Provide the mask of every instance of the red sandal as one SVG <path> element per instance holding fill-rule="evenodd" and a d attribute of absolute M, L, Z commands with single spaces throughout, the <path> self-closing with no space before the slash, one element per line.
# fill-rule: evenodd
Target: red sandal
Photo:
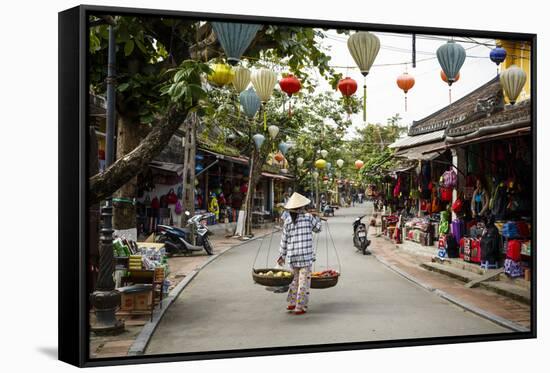
<path fill-rule="evenodd" d="M 306 313 L 306 311 L 304 310 L 297 310 L 293 313 L 296 315 L 301 315 Z"/>
<path fill-rule="evenodd" d="M 296 307 L 295 305 L 288 305 L 286 309 L 290 311 L 294 310 Z"/>

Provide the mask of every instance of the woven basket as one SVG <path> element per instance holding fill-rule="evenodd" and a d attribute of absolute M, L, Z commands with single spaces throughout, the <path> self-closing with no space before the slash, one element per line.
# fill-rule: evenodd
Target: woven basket
<path fill-rule="evenodd" d="M 311 279 L 311 283 L 310 287 L 314 289 L 321 289 L 333 287 L 338 283 L 339 275 L 335 275 L 337 276 L 323 277 L 312 277 Z"/>
<path fill-rule="evenodd" d="M 290 284 L 293 279 L 293 275 L 285 277 L 273 277 L 262 275 L 258 275 L 259 272 L 265 272 L 272 271 L 274 272 L 281 271 L 281 269 L 267 268 L 262 268 L 258 269 L 252 269 L 252 276 L 255 283 L 265 286 L 271 286 L 275 287 L 280 286 L 286 286 Z"/>

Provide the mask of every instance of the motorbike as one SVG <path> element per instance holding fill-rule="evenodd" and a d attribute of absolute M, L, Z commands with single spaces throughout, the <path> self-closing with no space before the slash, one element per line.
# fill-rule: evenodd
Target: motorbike
<path fill-rule="evenodd" d="M 333 216 L 334 216 L 334 208 L 329 204 L 323 201 L 322 201 L 320 205 L 321 209 L 322 212 L 324 217 Z"/>
<path fill-rule="evenodd" d="M 371 241 L 367 239 L 367 229 L 366 225 L 361 220 L 366 216 L 364 215 L 355 219 L 353 223 L 353 241 L 354 245 L 357 249 L 362 251 L 363 255 L 369 255 L 372 253 L 368 249 L 369 244 L 370 246 Z"/>
<path fill-rule="evenodd" d="M 201 222 L 214 214 L 210 213 L 206 214 L 198 214 L 188 219 L 189 228 L 181 228 L 165 225 L 157 225 L 157 233 L 156 242 L 164 243 L 167 255 L 171 256 L 175 254 L 184 254 L 186 255 L 205 250 L 208 255 L 213 255 L 213 248 L 207 236 L 211 233 L 206 225 Z M 196 233 L 196 245 L 191 244 L 192 232 Z M 185 214 L 188 218 L 190 215 L 189 211 L 185 211 Z"/>

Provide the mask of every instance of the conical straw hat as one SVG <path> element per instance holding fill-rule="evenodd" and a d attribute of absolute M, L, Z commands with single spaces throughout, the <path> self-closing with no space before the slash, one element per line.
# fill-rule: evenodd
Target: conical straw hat
<path fill-rule="evenodd" d="M 297 209 L 306 206 L 311 203 L 310 199 L 309 199 L 302 195 L 298 193 L 294 192 L 290 198 L 289 199 L 284 207 L 286 209 Z"/>

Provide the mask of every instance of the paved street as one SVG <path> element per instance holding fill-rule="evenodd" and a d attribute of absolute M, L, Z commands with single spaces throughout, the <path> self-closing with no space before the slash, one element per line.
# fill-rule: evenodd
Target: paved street
<path fill-rule="evenodd" d="M 337 286 L 329 289 L 312 289 L 308 314 L 297 316 L 286 312 L 286 294 L 273 293 L 252 282 L 251 269 L 261 241 L 257 240 L 230 250 L 203 269 L 168 310 L 150 341 L 146 354 L 206 351 L 301 345 L 427 337 L 496 333 L 507 332 L 505 328 L 470 313 L 417 286 L 389 269 L 371 256 L 363 256 L 353 248 L 350 225 L 356 216 L 366 213 L 369 206 L 360 207 L 336 210 L 336 217 L 329 219 L 329 226 L 340 258 L 342 275 Z M 267 247 L 271 236 L 266 237 L 256 263 L 256 267 L 265 267 L 266 261 L 271 264 L 275 262 L 280 234 L 276 233 L 271 242 L 270 257 L 267 259 Z M 316 270 L 327 267 L 326 230 L 319 235 Z M 337 260 L 329 242 L 328 267 L 337 268 Z"/>

